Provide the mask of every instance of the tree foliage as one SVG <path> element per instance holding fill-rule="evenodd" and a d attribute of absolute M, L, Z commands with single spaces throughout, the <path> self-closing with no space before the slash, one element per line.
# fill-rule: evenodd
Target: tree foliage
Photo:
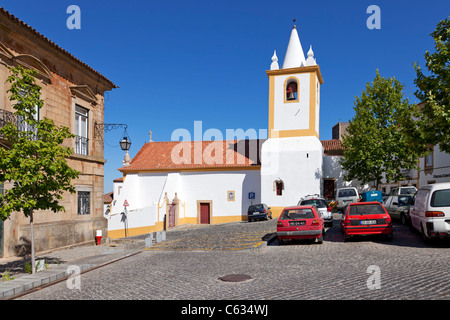
<path fill-rule="evenodd" d="M 382 182 L 383 176 L 388 181 L 398 181 L 404 179 L 402 170 L 415 168 L 417 164 L 418 154 L 410 148 L 406 142 L 406 135 L 400 129 L 404 119 L 413 117 L 414 106 L 409 104 L 409 100 L 403 98 L 403 85 L 394 78 L 387 79 L 380 76 L 378 69 L 373 82 L 367 84 L 360 97 L 356 97 L 354 110 L 356 115 L 351 120 L 342 141 L 345 156 L 341 160 L 342 168 L 347 171 L 346 180 L 358 179 L 363 183 L 375 182 L 377 187 Z"/>
<path fill-rule="evenodd" d="M 418 120 L 408 125 L 411 141 L 419 142 L 423 145 L 433 146 L 439 144 L 441 150 L 450 154 L 450 19 L 448 18 L 438 23 L 435 31 L 430 35 L 434 38 L 435 44 L 435 53 L 425 52 L 426 67 L 429 74 L 425 75 L 418 63 L 414 64 L 416 75 L 415 83 L 417 87 L 415 94 L 418 99 L 423 102 L 417 115 Z"/>
<path fill-rule="evenodd" d="M 37 71 L 29 70 L 19 66 L 10 69 L 11 73 L 7 80 L 10 85 L 8 92 L 13 105 L 16 121 L 7 123 L 0 131 L 0 136 L 8 143 L 0 148 L 0 181 L 12 184 L 12 188 L 5 188 L 4 194 L 0 196 L 0 218 L 4 221 L 14 212 L 21 212 L 28 217 L 36 210 L 51 210 L 55 212 L 65 210 L 59 203 L 64 192 L 75 192 L 74 187 L 71 183 L 72 179 L 77 178 L 79 173 L 68 165 L 66 159 L 72 154 L 72 149 L 62 145 L 65 139 L 73 137 L 67 127 L 57 127 L 52 120 L 45 118 L 40 120 L 35 116 L 37 111 L 43 106 L 43 102 L 40 98 L 41 89 L 36 83 L 35 78 Z"/>

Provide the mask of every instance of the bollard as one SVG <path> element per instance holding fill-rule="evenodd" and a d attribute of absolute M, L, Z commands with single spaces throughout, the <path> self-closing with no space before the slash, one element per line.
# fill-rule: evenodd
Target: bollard
<path fill-rule="evenodd" d="M 156 233 L 156 243 L 160 243 L 162 240 L 162 233 L 163 232 L 159 231 L 157 232 Z"/>
<path fill-rule="evenodd" d="M 153 233 L 149 233 L 147 238 L 145 238 L 145 247 L 151 247 L 153 240 Z"/>

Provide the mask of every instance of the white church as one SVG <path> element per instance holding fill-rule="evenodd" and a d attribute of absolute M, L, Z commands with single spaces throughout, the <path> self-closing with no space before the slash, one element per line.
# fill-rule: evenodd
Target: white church
<path fill-rule="evenodd" d="M 173 141 L 145 143 L 130 163 L 119 169 L 123 177 L 114 181 L 114 199 L 108 215 L 108 236 L 112 239 L 158 231 L 183 224 L 212 224 L 246 220 L 249 204 L 264 203 L 271 207 L 274 217 L 278 217 L 284 207 L 296 205 L 303 196 L 313 194 L 323 195 L 325 189 L 334 191 L 338 187 L 358 184 L 344 181 L 338 155 L 332 152 L 340 149 L 340 140 L 319 141 L 320 101 L 320 90 L 323 80 L 319 66 L 316 61 L 311 47 L 305 57 L 297 30 L 294 25 L 291 33 L 283 64 L 280 69 L 277 56 L 274 52 L 270 69 L 266 71 L 269 81 L 268 122 L 268 140 Z"/>

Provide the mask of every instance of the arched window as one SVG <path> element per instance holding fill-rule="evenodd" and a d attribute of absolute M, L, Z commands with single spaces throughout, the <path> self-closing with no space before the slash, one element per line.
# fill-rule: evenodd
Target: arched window
<path fill-rule="evenodd" d="M 280 179 L 278 179 L 274 181 L 274 191 L 275 191 L 277 196 L 281 196 L 284 189 L 284 182 Z"/>
<path fill-rule="evenodd" d="M 286 81 L 285 90 L 285 101 L 298 101 L 298 80 L 295 78 L 290 78 Z"/>

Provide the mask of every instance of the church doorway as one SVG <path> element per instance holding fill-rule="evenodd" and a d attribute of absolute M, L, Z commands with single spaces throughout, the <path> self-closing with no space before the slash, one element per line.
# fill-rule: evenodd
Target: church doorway
<path fill-rule="evenodd" d="M 323 192 L 324 198 L 328 200 L 333 199 L 334 199 L 336 190 L 336 179 L 334 178 L 326 178 L 324 179 L 323 188 L 324 188 Z"/>
<path fill-rule="evenodd" d="M 169 203 L 168 212 L 168 227 L 170 228 L 175 226 L 176 224 L 176 204 L 174 203 L 170 204 Z"/>
<path fill-rule="evenodd" d="M 210 224 L 211 222 L 211 207 L 212 201 L 198 201 L 198 223 L 201 224 Z"/>

